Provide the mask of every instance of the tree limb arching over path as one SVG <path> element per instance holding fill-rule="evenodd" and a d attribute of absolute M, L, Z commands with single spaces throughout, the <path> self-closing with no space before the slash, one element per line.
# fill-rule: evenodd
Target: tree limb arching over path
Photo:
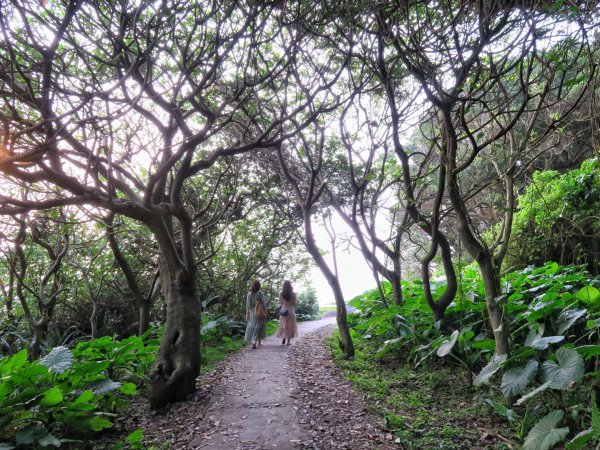
<path fill-rule="evenodd" d="M 329 101 L 323 101 L 306 116 L 307 106 L 335 83 L 339 75 L 320 74 L 311 86 L 273 110 L 265 109 L 267 93 L 288 92 L 286 72 L 300 69 L 303 64 L 296 47 L 307 37 L 299 30 L 289 33 L 282 23 L 295 23 L 294 15 L 274 2 L 199 5 L 185 0 L 172 5 L 90 2 L 73 0 L 47 10 L 33 2 L 11 2 L 0 7 L 0 91 L 4 92 L 0 100 L 0 174 L 4 188 L 0 196 L 0 216 L 12 217 L 60 207 L 76 207 L 99 218 L 109 213 L 140 222 L 151 234 L 160 255 L 158 264 L 166 314 L 165 327 L 155 365 L 149 376 L 153 409 L 184 398 L 195 391 L 195 380 L 200 370 L 199 334 L 201 309 L 198 297 L 197 263 L 194 252 L 195 224 L 203 209 L 194 211 L 189 200 L 190 186 L 210 169 L 235 157 L 262 149 L 272 149 L 330 108 Z M 29 189 L 29 198 L 21 195 Z"/>

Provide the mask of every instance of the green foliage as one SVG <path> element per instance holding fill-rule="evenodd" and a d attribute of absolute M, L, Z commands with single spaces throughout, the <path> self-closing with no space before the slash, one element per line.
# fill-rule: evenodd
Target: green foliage
<path fill-rule="evenodd" d="M 541 381 L 544 383 L 550 382 L 550 388 L 555 389 L 569 389 L 582 382 L 584 373 L 584 363 L 582 358 L 574 349 L 566 347 L 562 347 L 555 352 L 557 362 L 550 360 L 545 361 L 541 367 L 540 374 Z"/>
<path fill-rule="evenodd" d="M 526 410 L 524 416 L 521 416 L 512 409 L 499 402 L 492 399 L 487 399 L 486 402 L 491 406 L 493 411 L 508 422 L 514 431 L 517 438 L 521 441 L 524 439 L 526 430 L 530 424 L 531 419 Z"/>
<path fill-rule="evenodd" d="M 244 348 L 247 344 L 244 338 L 245 324 L 242 322 L 234 321 L 223 316 L 213 319 L 210 314 L 204 314 L 202 319 L 203 323 L 201 334 L 201 374 L 205 374 L 213 370 L 217 363 L 223 360 L 231 353 Z M 271 335 L 275 333 L 278 327 L 278 321 L 274 320 L 269 320 L 266 325 L 266 336 Z"/>
<path fill-rule="evenodd" d="M 158 348 L 159 343 L 157 334 L 158 330 L 150 328 L 143 336 L 132 336 L 123 340 L 119 341 L 112 337 L 107 336 L 78 344 L 73 351 L 74 355 L 89 367 L 91 371 L 97 371 L 100 366 L 110 379 L 124 379 L 131 378 L 138 381 L 148 372 L 151 365 L 154 361 Z"/>
<path fill-rule="evenodd" d="M 566 437 L 568 433 L 575 434 L 591 421 L 591 387 L 598 382 L 599 375 L 594 369 L 600 349 L 597 344 L 599 336 L 596 324 L 599 312 L 589 305 L 600 279 L 589 275 L 582 266 L 561 266 L 556 263 L 548 263 L 540 268 L 529 267 L 519 272 L 511 273 L 504 281 L 513 347 L 511 358 L 501 364 L 505 371 L 500 388 L 505 396 L 514 398 L 521 396 L 515 403 L 516 408 L 542 402 L 544 406 L 539 412 L 548 414 L 533 427 L 525 441 L 528 448 L 548 448 Z M 555 429 L 557 418 L 569 412 L 568 429 Z M 544 434 L 551 438 L 548 442 L 540 440 Z M 553 395 L 548 391 L 556 391 L 559 395 Z"/>
<path fill-rule="evenodd" d="M 154 358 L 157 348 L 157 340 L 149 333 L 142 337 L 131 337 L 120 342 L 108 337 L 80 343 L 73 350 L 63 347 L 56 347 L 43 359 L 31 362 L 27 361 L 27 351 L 23 350 L 11 356 L 0 359 L 0 418 L 0 439 L 30 448 L 60 446 L 62 440 L 73 439 L 112 427 L 114 417 L 117 410 L 125 405 L 124 398 L 137 394 L 137 386 L 129 380 L 140 380 Z"/>
<path fill-rule="evenodd" d="M 512 367 L 505 372 L 502 379 L 502 383 L 500 388 L 503 394 L 507 397 L 513 397 L 523 392 L 524 390 L 534 378 L 537 372 L 539 364 L 536 359 L 529 359 L 525 365 Z"/>
<path fill-rule="evenodd" d="M 503 395 L 516 399 L 515 409 L 503 411 L 491 402 L 492 409 L 510 422 L 519 440 L 523 440 L 538 420 L 555 410 L 568 415 L 569 434 L 573 435 L 588 428 L 592 419 L 591 392 L 600 377 L 597 367 L 600 348 L 598 344 L 600 328 L 599 312 L 594 303 L 600 279 L 591 275 L 581 266 L 564 266 L 551 262 L 541 267 L 529 267 L 506 276 L 502 281 L 506 318 L 505 322 L 510 328 L 512 346 L 510 358 L 493 356 L 494 341 L 487 336 L 492 332 L 487 327 L 482 287 L 477 273 L 470 267 L 464 267 L 460 275 L 461 289 L 447 311 L 445 322 L 441 328 L 432 323 L 431 314 L 425 303 L 420 280 L 403 284 L 405 305 L 384 307 L 377 290 L 367 292 L 350 302 L 360 311 L 351 318 L 353 336 L 377 349 L 374 355 L 382 364 L 391 359 L 405 361 L 425 371 L 434 364 L 457 364 L 464 369 L 466 384 L 470 385 L 472 371 L 478 372 L 473 384 L 496 386 L 497 375 L 502 374 L 499 390 Z M 553 434 L 564 439 L 567 435 L 561 431 Z M 536 443 L 535 431 L 529 441 Z"/>
<path fill-rule="evenodd" d="M 359 311 L 349 318 L 352 328 L 368 339 L 372 337 L 384 342 L 383 347 L 377 353 L 382 356 L 390 352 L 398 352 L 411 346 L 429 343 L 431 337 L 436 337 L 440 335 L 431 322 L 431 313 L 424 300 L 422 286 L 419 280 L 409 283 L 403 281 L 404 297 L 405 301 L 403 305 L 390 304 L 387 308 L 381 299 L 377 289 L 366 292 L 348 302 Z M 391 285 L 385 281 L 382 286 L 388 301 L 391 300 Z"/>
<path fill-rule="evenodd" d="M 437 364 L 443 359 L 433 359 L 428 367 L 403 363 L 394 358 L 394 351 L 382 356 L 377 354 L 377 348 L 381 344 L 374 335 L 366 339 L 356 332 L 354 339 L 356 353 L 352 360 L 346 360 L 338 346 L 333 344 L 338 336 L 334 335 L 331 340 L 331 346 L 335 362 L 357 390 L 365 396 L 367 403 L 381 418 L 383 428 L 393 434 L 393 441 L 399 448 L 416 449 L 442 448 L 447 449 L 477 448 L 491 450 L 514 447 L 491 440 L 481 440 L 481 428 L 487 428 L 506 436 L 510 434 L 510 429 L 497 422 L 484 406 L 484 400 L 478 395 L 470 396 L 475 392 L 465 389 L 462 383 L 463 375 L 452 367 Z M 477 423 L 478 427 L 472 427 L 473 423 Z"/>
<path fill-rule="evenodd" d="M 243 336 L 245 328 L 245 323 L 243 322 L 233 320 L 224 315 L 215 316 L 214 314 L 208 312 L 202 315 L 201 336 L 201 342 L 203 346 L 207 346 L 209 344 L 218 344 L 223 337 L 238 337 Z"/>
<path fill-rule="evenodd" d="M 51 373 L 56 374 L 62 374 L 72 366 L 73 360 L 73 353 L 65 347 L 60 346 L 54 348 L 50 353 L 40 360 L 40 364 L 46 367 Z"/>
<path fill-rule="evenodd" d="M 506 355 L 494 355 L 490 360 L 480 372 L 475 379 L 474 384 L 477 385 L 485 384 L 489 383 L 492 376 L 498 372 L 502 368 L 502 364 L 506 361 Z"/>
<path fill-rule="evenodd" d="M 309 320 L 315 319 L 318 315 L 319 309 L 316 293 L 311 287 L 306 291 L 302 292 L 298 294 L 297 298 L 297 302 L 295 308 L 296 316 L 298 321 Z"/>
<path fill-rule="evenodd" d="M 563 440 L 569 432 L 569 428 L 557 428 L 557 425 L 564 415 L 563 411 L 556 410 L 543 417 L 530 431 L 526 438 L 522 450 L 547 450 L 551 448 L 557 443 Z"/>
<path fill-rule="evenodd" d="M 278 328 L 279 323 L 278 320 L 268 320 L 266 326 L 266 336 L 269 336 L 275 334 Z"/>
<path fill-rule="evenodd" d="M 367 338 L 371 338 L 382 343 L 377 354 L 380 358 L 392 354 L 418 366 L 435 355 L 445 358 L 467 370 L 467 384 L 471 384 L 471 372 L 473 367 L 479 363 L 481 356 L 494 350 L 486 336 L 486 323 L 482 315 L 486 309 L 483 300 L 483 286 L 478 272 L 468 267 L 462 272 L 460 287 L 455 300 L 446 311 L 445 324 L 433 324 L 431 311 L 426 302 L 421 279 L 402 283 L 404 301 L 402 305 L 391 304 L 386 308 L 379 296 L 378 290 L 369 291 L 354 299 L 349 303 L 360 311 L 351 319 L 353 328 Z M 438 296 L 446 289 L 444 283 L 438 282 L 432 284 L 432 291 Z M 383 282 L 383 289 L 389 304 L 392 300 L 391 285 Z"/>
<path fill-rule="evenodd" d="M 221 336 L 219 343 L 215 341 L 209 345 L 203 346 L 201 350 L 201 374 L 207 373 L 214 369 L 217 363 L 226 358 L 226 356 L 245 347 L 246 343 L 242 337 L 238 336 L 234 338 L 227 336 Z"/>
<path fill-rule="evenodd" d="M 554 260 L 564 264 L 586 264 L 589 270 L 596 274 L 600 273 L 600 266 L 596 263 L 600 258 L 597 242 L 600 236 L 600 222 L 597 218 L 600 207 L 600 165 L 597 157 L 583 162 L 580 168 L 561 174 L 555 171 L 536 172 L 533 176 L 533 180 L 518 199 L 518 210 L 515 214 L 511 246 L 507 266 L 523 267 L 528 264 L 540 264 L 548 260 Z"/>
<path fill-rule="evenodd" d="M 319 305 L 318 313 L 319 317 L 323 317 L 326 313 L 333 312 L 337 312 L 337 307 L 335 306 L 321 306 Z"/>
<path fill-rule="evenodd" d="M 140 429 L 137 429 L 124 438 L 124 442 L 119 442 L 113 446 L 112 450 L 121 450 L 127 448 L 131 450 L 145 450 L 149 447 L 143 444 L 144 430 Z"/>

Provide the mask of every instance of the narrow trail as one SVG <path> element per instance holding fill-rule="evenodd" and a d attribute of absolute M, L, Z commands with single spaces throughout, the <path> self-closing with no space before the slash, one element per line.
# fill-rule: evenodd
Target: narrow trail
<path fill-rule="evenodd" d="M 256 349 L 248 349 L 230 358 L 220 384 L 213 390 L 211 403 L 203 419 L 211 424 L 209 428 L 190 442 L 190 448 L 207 448 L 223 450 L 246 449 L 276 449 L 281 450 L 306 447 L 311 438 L 301 424 L 298 415 L 297 385 L 288 366 L 288 357 L 294 345 L 305 336 L 318 329 L 335 324 L 335 317 L 299 324 L 299 338 L 293 339 L 291 346 L 282 345 L 280 340 L 274 336 L 266 338 L 262 346 Z"/>
<path fill-rule="evenodd" d="M 381 429 L 381 418 L 373 412 L 363 394 L 356 392 L 332 360 L 330 350 L 324 342 L 336 327 L 335 317 L 299 324 L 299 337 L 292 340 L 292 346 L 285 346 L 274 336 L 267 338 L 262 347 L 254 350 L 249 347 L 228 357 L 213 370 L 198 379 L 198 391 L 184 401 L 172 404 L 158 411 L 149 411 L 147 399 L 140 396 L 131 404 L 127 414 L 121 417 L 114 433 L 88 447 L 97 450 L 109 450 L 134 430 L 143 429 L 145 445 L 177 450 L 215 449 L 220 450 L 289 450 L 396 450 L 404 447 L 394 443 L 392 434 Z"/>

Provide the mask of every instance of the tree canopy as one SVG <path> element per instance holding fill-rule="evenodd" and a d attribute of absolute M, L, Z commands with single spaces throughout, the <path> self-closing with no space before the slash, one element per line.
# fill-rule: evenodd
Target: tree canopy
<path fill-rule="evenodd" d="M 211 310 L 242 320 L 245 293 L 254 278 L 267 279 L 271 298 L 285 279 L 300 280 L 313 260 L 331 285 L 344 354 L 349 359 L 354 350 L 338 268 L 327 261 L 314 229 L 338 214 L 352 230 L 350 241 L 364 255 L 384 306 L 404 306 L 409 264 L 417 267 L 424 286 L 419 295 L 441 330 L 447 325 L 446 312 L 460 295 L 462 258 L 477 265 L 482 277 L 485 331 L 494 336 L 495 357 L 510 357 L 509 305 L 500 280 L 512 270 L 551 259 L 584 264 L 597 275 L 598 109 L 598 12 L 595 2 L 346 2 L 212 1 L 107 2 L 102 0 L 49 0 L 45 2 L 11 1 L 0 4 L 0 137 L 1 297 L 0 328 L 32 337 L 31 360 L 42 356 L 72 331 L 76 337 L 144 334 L 153 323 L 164 326 L 154 366 L 149 372 L 152 406 L 158 408 L 193 393 L 201 364 L 201 323 Z M 435 267 L 440 266 L 444 284 L 437 287 Z M 561 245 L 543 242 L 550 236 L 561 235 Z M 384 279 L 390 282 L 394 298 L 388 299 Z"/>

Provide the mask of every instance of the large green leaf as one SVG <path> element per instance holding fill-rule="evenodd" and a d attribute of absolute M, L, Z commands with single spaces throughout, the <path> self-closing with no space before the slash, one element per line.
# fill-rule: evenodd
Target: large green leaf
<path fill-rule="evenodd" d="M 572 440 L 567 443 L 566 447 L 568 450 L 572 450 L 579 449 L 588 442 L 594 438 L 593 429 L 589 428 L 577 434 Z"/>
<path fill-rule="evenodd" d="M 491 399 L 486 399 L 486 401 L 494 410 L 498 414 L 509 421 L 509 422 L 513 423 L 518 421 L 519 417 L 513 410 L 508 408 L 504 405 Z"/>
<path fill-rule="evenodd" d="M 478 349 L 487 350 L 491 350 L 491 351 L 495 350 L 496 346 L 495 341 L 494 339 L 487 338 L 479 341 L 475 340 L 472 344 L 472 347 Z"/>
<path fill-rule="evenodd" d="M 206 333 L 212 329 L 217 327 L 221 322 L 222 321 L 216 320 L 212 320 L 207 323 L 202 325 L 201 330 L 201 334 L 205 334 Z"/>
<path fill-rule="evenodd" d="M 61 441 L 53 435 L 49 433 L 45 436 L 41 438 L 38 440 L 38 444 L 44 447 L 50 446 L 59 447 L 61 446 Z"/>
<path fill-rule="evenodd" d="M 126 437 L 126 441 L 130 444 L 141 443 L 144 434 L 144 430 L 142 429 L 137 429 L 131 433 Z"/>
<path fill-rule="evenodd" d="M 138 393 L 137 388 L 135 384 L 130 382 L 126 382 L 128 383 L 124 383 L 119 387 L 119 391 L 126 395 L 134 395 Z"/>
<path fill-rule="evenodd" d="M 42 426 L 32 424 L 22 429 L 17 432 L 15 437 L 18 445 L 28 445 L 33 444 L 39 439 L 47 435 L 48 433 L 47 429 Z"/>
<path fill-rule="evenodd" d="M 393 338 L 395 339 L 391 339 L 384 341 L 383 345 L 377 350 L 377 355 L 382 355 L 388 353 L 394 344 L 402 340 L 400 339 L 402 338 Z"/>
<path fill-rule="evenodd" d="M 40 360 L 40 364 L 48 368 L 49 371 L 56 374 L 61 374 L 70 369 L 73 363 L 73 354 L 67 347 L 59 346 L 52 349 L 50 353 Z"/>
<path fill-rule="evenodd" d="M 501 391 L 506 397 L 515 396 L 521 394 L 523 391 L 535 376 L 539 365 L 535 359 L 530 359 L 525 365 L 511 368 L 507 370 L 504 374 L 501 385 Z"/>
<path fill-rule="evenodd" d="M 0 377 L 3 377 L 18 369 L 27 363 L 27 350 L 25 349 L 9 357 L 5 357 L 0 360 Z"/>
<path fill-rule="evenodd" d="M 101 380 L 95 381 L 86 385 L 86 389 L 91 389 L 95 395 L 103 395 L 111 392 L 119 388 L 122 383 L 113 381 L 108 379 Z"/>
<path fill-rule="evenodd" d="M 585 360 L 589 359 L 595 356 L 600 355 L 600 345 L 583 345 L 585 346 L 580 346 L 575 348 L 575 349 L 582 357 Z"/>
<path fill-rule="evenodd" d="M 553 336 L 543 337 L 539 334 L 537 330 L 531 329 L 525 341 L 525 345 L 539 350 L 544 350 L 548 348 L 549 344 L 553 343 L 557 343 L 564 340 L 564 336 Z"/>
<path fill-rule="evenodd" d="M 104 417 L 97 416 L 93 416 L 87 420 L 87 424 L 91 430 L 96 431 L 100 431 L 104 429 L 112 427 L 112 422 L 106 418 Z"/>
<path fill-rule="evenodd" d="M 77 404 L 80 403 L 86 403 L 93 399 L 94 395 L 94 393 L 90 390 L 84 390 L 79 396 L 79 397 L 73 402 Z"/>
<path fill-rule="evenodd" d="M 600 305 L 600 291 L 596 288 L 592 286 L 584 286 L 576 295 L 577 299 L 578 299 L 591 306 L 596 306 Z"/>
<path fill-rule="evenodd" d="M 439 348 L 437 350 L 437 357 L 441 357 L 445 356 L 450 353 L 457 340 L 457 339 L 459 332 L 458 330 L 454 330 L 449 340 L 444 340 L 441 344 Z"/>
<path fill-rule="evenodd" d="M 21 387 L 41 384 L 45 381 L 51 379 L 51 375 L 46 367 L 44 367 L 39 364 L 34 363 L 32 364 L 28 364 L 11 373 L 9 380 L 17 387 Z M 2 395 L 0 392 L 0 398 Z"/>
<path fill-rule="evenodd" d="M 63 393 L 58 387 L 54 387 L 47 390 L 43 393 L 43 397 L 40 404 L 43 406 L 55 406 L 63 401 Z"/>
<path fill-rule="evenodd" d="M 592 398 L 592 429 L 596 438 L 600 439 L 600 412 L 597 406 L 596 400 L 594 395 Z"/>
<path fill-rule="evenodd" d="M 548 275 L 553 275 L 559 272 L 560 268 L 560 267 L 556 262 L 552 262 L 547 268 L 545 273 Z"/>
<path fill-rule="evenodd" d="M 558 318 L 558 333 L 562 334 L 574 324 L 576 323 L 578 319 L 585 315 L 588 309 L 572 309 L 570 310 L 566 310 L 561 313 Z"/>
<path fill-rule="evenodd" d="M 494 355 L 489 362 L 474 379 L 474 385 L 488 384 L 490 379 L 502 366 L 502 364 L 507 360 L 507 355 L 499 355 L 501 356 Z"/>
<path fill-rule="evenodd" d="M 565 414 L 560 410 L 556 410 L 543 417 L 530 431 L 525 440 L 522 450 L 546 450 L 550 449 L 556 444 L 564 439 L 569 432 L 569 428 L 557 428 L 557 425 Z"/>
<path fill-rule="evenodd" d="M 577 351 L 571 348 L 563 346 L 555 352 L 558 363 L 548 360 L 543 363 L 541 369 L 541 378 L 544 383 L 550 382 L 551 389 L 568 389 L 581 382 L 585 373 L 584 363 L 582 358 Z"/>

